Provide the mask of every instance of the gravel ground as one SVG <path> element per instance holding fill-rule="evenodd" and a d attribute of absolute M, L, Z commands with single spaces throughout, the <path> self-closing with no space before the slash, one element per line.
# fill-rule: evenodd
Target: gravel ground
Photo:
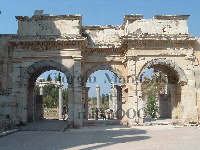
<path fill-rule="evenodd" d="M 82 150 L 86 150 L 93 149 L 97 150 L 101 149 L 110 150 L 138 150 L 136 149 L 144 150 L 148 149 L 157 150 L 200 150 L 200 129 L 196 127 L 183 127 L 177 128 L 173 126 L 167 125 L 169 126 L 146 126 L 130 127 L 132 128 L 121 126 L 100 126 L 84 127 L 80 129 L 74 129 L 65 131 L 67 132 L 55 131 L 20 131 L 10 135 L 0 138 L 0 150 L 63 150 L 67 149 Z"/>

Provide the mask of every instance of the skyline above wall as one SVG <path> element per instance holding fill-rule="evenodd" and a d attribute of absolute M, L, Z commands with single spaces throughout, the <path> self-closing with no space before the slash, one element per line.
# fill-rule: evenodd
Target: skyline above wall
<path fill-rule="evenodd" d="M 122 1 L 116 0 L 115 2 L 103 0 L 101 1 L 92 1 L 88 0 L 84 1 L 79 0 L 75 1 L 70 0 L 68 1 L 60 0 L 59 2 L 43 0 L 44 1 L 35 0 L 34 2 L 22 0 L 15 1 L 9 0 L 5 1 L 0 1 L 0 11 L 1 9 L 0 20 L 1 23 L 0 28 L 0 34 L 17 34 L 17 22 L 14 16 L 32 16 L 34 10 L 44 10 L 45 14 L 59 15 L 63 15 L 80 14 L 83 16 L 83 26 L 92 25 L 121 25 L 126 14 L 144 14 L 144 19 L 148 18 L 149 19 L 158 14 L 163 15 L 190 15 L 188 22 L 189 29 L 189 33 L 194 36 L 200 36 L 200 32 L 198 27 L 200 23 L 200 20 L 198 19 L 198 15 L 200 11 L 198 7 L 200 3 L 199 1 L 193 1 L 179 0 L 175 1 L 171 0 L 165 1 L 161 1 L 155 0 L 154 2 L 150 1 L 143 0 L 139 1 L 132 1 L 126 0 Z"/>

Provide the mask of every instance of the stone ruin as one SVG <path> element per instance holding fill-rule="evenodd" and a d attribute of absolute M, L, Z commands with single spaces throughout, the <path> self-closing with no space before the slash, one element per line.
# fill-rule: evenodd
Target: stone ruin
<path fill-rule="evenodd" d="M 87 107 L 88 89 L 86 86 L 86 82 L 89 76 L 94 72 L 98 70 L 109 70 L 116 74 L 121 80 L 122 100 L 122 108 L 126 115 L 122 116 L 121 123 L 130 125 L 139 122 L 143 122 L 142 111 L 144 101 L 141 99 L 141 91 L 142 77 L 147 69 L 152 68 L 165 73 L 168 78 L 168 86 L 170 89 L 171 109 L 171 118 L 183 122 L 198 122 L 200 115 L 200 67 L 199 63 L 200 57 L 200 49 L 199 45 L 200 39 L 189 34 L 187 22 L 189 15 L 156 15 L 151 19 L 143 19 L 143 15 L 125 15 L 122 25 L 116 26 L 111 25 L 103 26 L 82 26 L 82 15 L 54 15 L 43 14 L 43 11 L 36 11 L 32 17 L 24 16 L 16 16 L 18 23 L 18 27 L 17 34 L 0 34 L 0 115 L 18 119 L 22 124 L 27 124 L 27 121 L 34 121 L 36 112 L 34 108 L 37 103 L 34 97 L 34 93 L 35 81 L 43 72 L 51 70 L 57 70 L 62 72 L 68 77 L 68 91 L 69 95 L 68 100 L 68 117 L 69 126 L 77 127 L 82 126 L 84 122 L 87 122 L 87 117 L 83 117 L 88 113 Z"/>

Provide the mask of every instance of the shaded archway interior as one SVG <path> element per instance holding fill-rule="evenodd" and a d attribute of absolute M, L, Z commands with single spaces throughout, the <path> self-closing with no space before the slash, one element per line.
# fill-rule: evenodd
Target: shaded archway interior
<path fill-rule="evenodd" d="M 35 83 L 38 77 L 43 73 L 47 71 L 56 70 L 62 72 L 61 70 L 58 70 L 58 68 L 53 66 L 42 66 L 44 67 L 37 68 L 37 69 L 33 71 L 28 80 L 27 95 L 27 120 L 30 122 L 36 120 L 42 120 L 44 117 L 44 111 L 43 96 L 41 95 L 36 95 L 35 92 Z M 65 74 L 64 72 L 65 76 L 66 76 L 66 71 Z"/>
<path fill-rule="evenodd" d="M 153 71 L 158 71 L 166 75 L 167 77 L 167 81 L 165 89 L 166 89 L 165 92 L 160 92 L 156 94 L 156 98 L 157 100 L 156 105 L 158 105 L 158 118 L 162 118 L 177 119 L 181 119 L 182 116 L 178 113 L 181 108 L 179 105 L 181 101 L 181 88 L 180 75 L 172 68 L 168 66 L 161 64 L 153 64 L 147 67 L 148 69 L 152 68 L 155 70 Z M 146 104 L 145 108 L 146 107 L 147 108 L 148 99 L 147 96 L 144 100 Z M 142 83 L 142 76 L 140 76 L 140 80 Z"/>

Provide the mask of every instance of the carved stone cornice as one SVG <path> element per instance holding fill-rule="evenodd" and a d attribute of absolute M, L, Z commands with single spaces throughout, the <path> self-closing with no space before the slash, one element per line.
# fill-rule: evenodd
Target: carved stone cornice
<path fill-rule="evenodd" d="M 86 48 L 84 52 L 83 50 L 83 54 L 87 55 L 91 55 L 103 53 L 119 53 L 123 54 L 124 49 L 120 47 L 121 48 Z"/>
<path fill-rule="evenodd" d="M 124 56 L 124 58 L 123 62 L 122 62 L 125 67 L 127 66 L 128 61 L 133 61 L 131 60 L 135 61 L 137 58 L 137 56 L 126 56 L 128 55 Z"/>
<path fill-rule="evenodd" d="M 14 63 L 22 63 L 23 59 L 22 61 L 22 58 L 13 58 L 12 61 Z"/>
<path fill-rule="evenodd" d="M 154 19 L 165 20 L 187 20 L 190 15 L 156 15 L 155 14 Z"/>
<path fill-rule="evenodd" d="M 48 15 L 43 15 L 37 16 L 39 15 L 33 15 L 33 16 L 29 18 L 28 16 L 16 16 L 16 19 L 20 21 L 24 21 L 39 20 L 53 20 L 51 19 L 58 20 L 62 20 L 60 19 L 67 20 L 82 20 L 82 16 L 80 15 L 58 15 L 54 16 Z"/>
<path fill-rule="evenodd" d="M 82 48 L 86 47 L 87 41 L 84 39 L 80 39 L 76 40 L 65 40 L 49 41 L 9 41 L 9 45 L 12 47 L 17 47 L 28 50 L 28 49 L 31 50 L 37 51 L 50 50 L 54 50 L 63 49 L 67 47 L 67 46 L 71 46 L 76 45 Z"/>
<path fill-rule="evenodd" d="M 81 61 L 82 60 L 82 56 L 80 55 L 74 55 L 71 57 L 75 60 L 73 61 Z"/>
<path fill-rule="evenodd" d="M 191 48 L 194 41 L 192 40 L 140 40 L 128 39 L 124 39 L 123 42 L 124 45 L 132 45 L 130 46 L 136 49 L 140 49 L 140 48 L 144 49 L 159 48 L 167 48 L 165 47 L 169 48 L 171 47 L 174 48 L 172 47 L 181 48 Z"/>

